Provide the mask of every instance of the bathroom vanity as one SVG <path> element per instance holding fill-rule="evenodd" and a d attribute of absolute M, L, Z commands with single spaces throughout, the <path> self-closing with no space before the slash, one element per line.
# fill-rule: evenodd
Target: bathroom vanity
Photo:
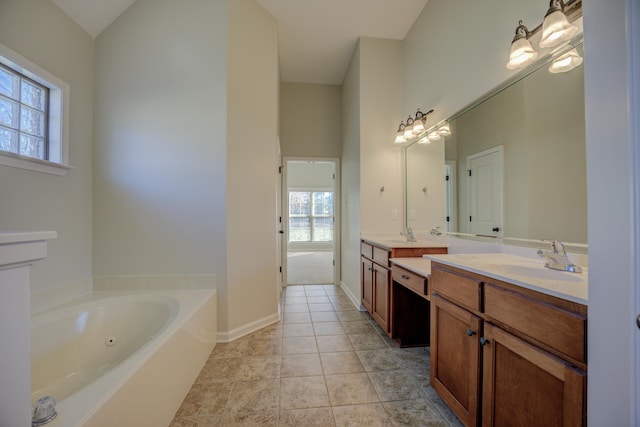
<path fill-rule="evenodd" d="M 392 302 L 392 280 L 390 259 L 400 257 L 420 257 L 426 254 L 447 254 L 447 246 L 441 243 L 425 241 L 409 242 L 399 239 L 384 239 L 362 238 L 361 243 L 361 302 L 382 329 L 391 337 L 397 336 L 394 332 L 394 308 Z"/>
<path fill-rule="evenodd" d="M 431 319 L 431 385 L 466 426 L 520 425 L 563 426 L 586 426 L 586 363 L 587 285 L 586 273 L 577 274 L 546 269 L 534 260 L 501 254 L 432 256 L 430 281 Z"/>
<path fill-rule="evenodd" d="M 431 298 L 430 273 L 430 261 L 421 257 L 419 258 L 391 258 L 392 269 L 391 302 L 393 317 L 391 336 L 400 347 L 419 346 L 430 346 L 430 302 Z"/>

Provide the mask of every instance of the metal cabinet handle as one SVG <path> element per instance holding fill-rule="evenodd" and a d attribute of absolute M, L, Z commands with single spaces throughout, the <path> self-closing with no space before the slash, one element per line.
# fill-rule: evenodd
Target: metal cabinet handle
<path fill-rule="evenodd" d="M 368 271 L 373 271 L 373 269 L 374 268 L 370 267 L 369 266 Z"/>
<path fill-rule="evenodd" d="M 406 280 L 410 279 L 410 277 L 406 275 L 402 274 L 401 277 L 401 278 Z"/>
<path fill-rule="evenodd" d="M 467 331 L 467 335 L 471 337 L 472 336 L 476 334 L 476 332 L 471 329 L 468 329 Z"/>
<path fill-rule="evenodd" d="M 483 337 L 480 338 L 480 343 L 483 347 L 484 346 L 490 343 L 491 342 L 487 339 Z"/>

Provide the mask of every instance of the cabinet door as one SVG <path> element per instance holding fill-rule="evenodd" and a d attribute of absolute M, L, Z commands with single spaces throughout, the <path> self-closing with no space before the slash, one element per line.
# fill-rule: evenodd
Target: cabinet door
<path fill-rule="evenodd" d="M 373 311 L 372 316 L 383 330 L 384 331 L 389 334 L 390 332 L 390 326 L 389 322 L 390 318 L 390 289 L 389 270 L 373 262 Z"/>
<path fill-rule="evenodd" d="M 480 383 L 480 349 L 479 338 L 481 331 L 482 322 L 479 317 L 455 305 L 435 293 L 431 299 L 431 383 L 433 387 L 462 422 L 465 426 L 476 426 L 478 422 L 478 414 Z"/>
<path fill-rule="evenodd" d="M 363 257 L 361 259 L 361 302 L 368 312 L 372 314 L 373 304 L 373 262 Z"/>
<path fill-rule="evenodd" d="M 586 373 L 570 366 L 560 359 L 514 336 L 497 326 L 485 323 L 483 338 L 483 388 L 482 426 L 581 426 L 586 425 Z"/>

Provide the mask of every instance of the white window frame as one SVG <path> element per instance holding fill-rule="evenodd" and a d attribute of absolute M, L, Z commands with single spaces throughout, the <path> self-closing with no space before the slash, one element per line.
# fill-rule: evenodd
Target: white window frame
<path fill-rule="evenodd" d="M 70 87 L 67 83 L 0 43 L 0 63 L 33 80 L 49 89 L 48 141 L 48 160 L 42 160 L 0 150 L 0 165 L 8 166 L 61 176 L 66 175 L 67 171 L 72 168 L 69 164 L 69 140 L 68 136 L 69 122 L 69 111 Z"/>
<path fill-rule="evenodd" d="M 333 201 L 333 213 L 331 216 L 313 215 L 313 200 L 312 203 L 312 210 L 309 216 L 310 220 L 310 234 L 311 240 L 307 241 L 289 241 L 289 236 L 287 239 L 287 243 L 291 248 L 328 247 L 332 245 L 335 241 L 335 221 L 333 224 L 333 239 L 329 241 L 314 241 L 313 238 L 314 218 L 335 218 L 335 192 L 332 188 L 306 187 L 305 188 L 299 187 L 290 187 L 287 191 L 287 211 L 290 218 L 295 216 L 290 213 L 289 196 L 290 192 L 305 192 L 309 193 L 328 192 L 333 193 L 334 200 Z M 287 223 L 287 229 L 290 230 L 290 225 Z M 302 215 L 294 215 L 298 217 L 305 217 Z"/>

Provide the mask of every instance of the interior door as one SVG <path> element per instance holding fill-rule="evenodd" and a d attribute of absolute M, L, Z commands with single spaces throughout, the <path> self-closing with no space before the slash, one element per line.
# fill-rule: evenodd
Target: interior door
<path fill-rule="evenodd" d="M 469 178 L 468 182 L 469 206 L 469 232 L 473 234 L 496 237 L 502 235 L 503 231 L 503 147 L 499 146 L 467 157 L 467 166 Z"/>
<path fill-rule="evenodd" d="M 278 175 L 278 181 L 276 185 L 276 198 L 277 222 L 276 226 L 277 256 L 278 269 L 277 276 L 277 287 L 278 301 L 280 301 L 280 296 L 284 283 L 284 278 L 283 251 L 283 242 L 284 228 L 282 208 L 283 171 L 280 142 L 278 137 L 277 140 L 277 162 L 279 174 Z"/>

